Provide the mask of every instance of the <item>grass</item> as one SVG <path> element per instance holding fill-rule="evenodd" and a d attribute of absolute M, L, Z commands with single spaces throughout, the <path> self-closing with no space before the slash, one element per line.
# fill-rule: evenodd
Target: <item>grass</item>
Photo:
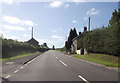
<path fill-rule="evenodd" d="M 18 58 L 20 58 L 31 55 L 36 54 L 41 52 L 34 52 L 36 53 L 31 53 L 23 54 L 11 57 L 2 59 L 0 59 L 0 61 L 6 61 Z"/>
<path fill-rule="evenodd" d="M 66 51 L 62 51 L 57 49 L 56 51 L 60 52 L 64 52 Z"/>
<path fill-rule="evenodd" d="M 120 67 L 120 64 L 118 64 L 118 60 L 119 62 L 118 57 L 104 54 L 100 54 L 90 53 L 91 54 L 81 55 L 77 55 L 73 56 L 73 57 L 82 59 L 96 63 L 106 65 L 104 66 L 116 67 Z"/>

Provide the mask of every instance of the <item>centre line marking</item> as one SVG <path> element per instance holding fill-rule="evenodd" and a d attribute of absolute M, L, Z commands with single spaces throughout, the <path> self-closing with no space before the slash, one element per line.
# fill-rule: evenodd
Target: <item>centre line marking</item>
<path fill-rule="evenodd" d="M 9 76 L 5 77 L 7 79 L 12 75 L 7 75 Z"/>
<path fill-rule="evenodd" d="M 15 71 L 13 72 L 16 73 L 19 71 L 17 70 Z"/>
<path fill-rule="evenodd" d="M 80 78 L 87 83 L 89 83 L 86 79 L 79 75 L 78 77 Z"/>
<path fill-rule="evenodd" d="M 24 66 L 19 67 L 22 69 L 23 67 Z"/>
<path fill-rule="evenodd" d="M 57 57 L 56 57 L 57 59 L 59 58 Z"/>
<path fill-rule="evenodd" d="M 67 66 L 63 61 L 59 60 L 64 66 Z"/>

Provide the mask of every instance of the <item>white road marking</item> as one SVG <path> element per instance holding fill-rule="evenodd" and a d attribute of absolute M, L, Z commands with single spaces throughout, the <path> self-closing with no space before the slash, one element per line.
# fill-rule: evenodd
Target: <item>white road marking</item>
<path fill-rule="evenodd" d="M 8 79 L 11 75 L 9 75 L 4 78 Z"/>
<path fill-rule="evenodd" d="M 17 70 L 15 71 L 13 72 L 16 73 L 19 71 Z"/>
<path fill-rule="evenodd" d="M 86 79 L 79 75 L 78 77 L 80 78 L 87 83 L 89 83 Z"/>
<path fill-rule="evenodd" d="M 110 67 L 106 67 L 108 69 L 112 69 Z"/>
<path fill-rule="evenodd" d="M 75 58 L 71 56 L 65 55 L 67 56 L 78 60 L 88 63 L 101 67 L 99 66 L 103 66 L 99 64 L 98 64 L 88 61 L 76 58 Z"/>
<path fill-rule="evenodd" d="M 10 65 L 14 63 L 15 62 L 7 62 L 4 64 Z"/>
<path fill-rule="evenodd" d="M 67 66 L 63 61 L 59 60 L 64 66 Z"/>
<path fill-rule="evenodd" d="M 40 57 L 40 55 L 30 61 L 26 64 L 23 66 L 26 66 L 30 63 L 36 59 Z"/>
<path fill-rule="evenodd" d="M 58 57 L 55 58 L 58 59 Z"/>
<path fill-rule="evenodd" d="M 21 67 L 21 69 L 25 67 L 21 66 L 20 69 Z"/>

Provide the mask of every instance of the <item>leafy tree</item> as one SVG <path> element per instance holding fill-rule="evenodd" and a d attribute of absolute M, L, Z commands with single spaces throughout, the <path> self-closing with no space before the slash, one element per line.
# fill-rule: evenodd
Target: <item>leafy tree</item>
<path fill-rule="evenodd" d="M 52 50 L 55 50 L 55 46 L 53 44 Z"/>

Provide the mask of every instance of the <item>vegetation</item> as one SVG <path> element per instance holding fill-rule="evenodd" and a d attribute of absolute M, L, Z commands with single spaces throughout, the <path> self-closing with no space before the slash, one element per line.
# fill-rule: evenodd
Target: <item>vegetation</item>
<path fill-rule="evenodd" d="M 93 53 L 97 53 L 108 54 L 118 56 L 120 56 L 120 11 L 116 12 L 118 11 L 116 9 L 112 14 L 112 16 L 109 22 L 109 25 L 106 27 L 104 26 L 100 28 L 97 28 L 93 30 L 88 32 L 89 31 L 86 31 L 82 33 L 80 33 L 78 41 L 78 48 L 85 48 L 88 52 Z M 68 38 L 68 41 L 64 42 L 66 43 L 65 46 L 68 49 L 72 48 L 71 47 L 71 40 L 75 37 L 71 37 L 71 32 L 73 31 L 70 31 L 70 34 Z"/>
<path fill-rule="evenodd" d="M 80 45 L 82 42 L 82 46 L 87 49 L 88 52 L 97 53 L 108 54 L 118 56 L 120 56 L 119 53 L 120 55 L 120 23 L 119 25 L 120 21 L 120 11 L 118 12 L 115 10 L 112 15 L 113 15 L 110 20 L 109 23 L 110 25 L 108 27 L 104 27 L 104 26 L 100 28 L 96 29 L 92 30 L 94 31 L 87 32 L 85 33 L 83 38 L 79 38 L 80 42 L 79 41 Z"/>
<path fill-rule="evenodd" d="M 31 53 L 23 54 L 15 56 L 2 59 L 0 59 L 0 60 L 5 61 L 14 59 L 23 57 L 32 55 L 40 53 L 41 52 L 34 52 L 36 53 Z"/>
<path fill-rule="evenodd" d="M 69 51 L 70 51 L 71 47 L 72 41 L 76 36 L 77 38 L 77 33 L 75 28 L 72 30 L 71 28 L 68 39 L 65 43 L 66 50 Z"/>
<path fill-rule="evenodd" d="M 33 53 L 37 52 L 37 48 L 36 48 L 33 46 L 23 42 L 19 42 L 15 40 L 9 39 L 5 39 L 1 37 L 2 41 L 2 58 L 4 58 L 2 59 L 11 57 L 16 56 L 21 54 L 32 53 Z"/>
<path fill-rule="evenodd" d="M 120 67 L 120 64 L 118 64 L 118 60 L 119 61 L 117 56 L 113 56 L 104 54 L 100 54 L 90 53 L 91 54 L 81 55 L 82 56 L 78 55 L 74 56 L 74 57 L 82 59 L 93 62 L 100 64 L 102 64 L 106 66 L 115 67 Z"/>
<path fill-rule="evenodd" d="M 66 50 L 66 48 L 64 47 L 62 48 L 56 48 L 56 51 L 65 52 Z"/>
<path fill-rule="evenodd" d="M 53 44 L 52 50 L 55 50 L 55 46 Z"/>

